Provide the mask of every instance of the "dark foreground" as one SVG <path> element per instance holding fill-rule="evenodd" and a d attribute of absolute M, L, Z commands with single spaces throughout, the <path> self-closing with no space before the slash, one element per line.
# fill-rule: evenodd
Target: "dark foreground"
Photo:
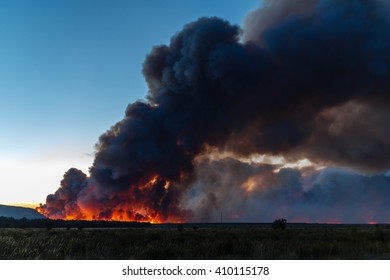
<path fill-rule="evenodd" d="M 275 230 L 271 228 L 257 227 L 238 228 L 230 227 L 221 227 L 199 228 L 193 227 L 102 229 L 10 229 L 0 229 L 0 259 L 43 259 L 47 260 L 56 259 L 107 259 L 111 260 L 128 259 L 304 259 L 390 259 L 390 230 L 387 226 L 355 227 L 295 227 L 282 230 Z"/>

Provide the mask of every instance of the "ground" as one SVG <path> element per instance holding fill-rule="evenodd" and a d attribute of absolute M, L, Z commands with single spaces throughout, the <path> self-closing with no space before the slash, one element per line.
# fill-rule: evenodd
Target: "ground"
<path fill-rule="evenodd" d="M 88 259 L 92 260 L 107 259 L 115 260 L 128 259 L 283 259 L 390 259 L 390 229 L 386 226 L 360 227 L 314 227 L 288 228 L 284 230 L 275 230 L 271 228 L 247 228 L 221 227 L 205 228 L 191 227 L 149 228 L 99 229 L 65 229 L 0 229 L 0 259 L 42 259 L 46 260 L 57 259 Z"/>

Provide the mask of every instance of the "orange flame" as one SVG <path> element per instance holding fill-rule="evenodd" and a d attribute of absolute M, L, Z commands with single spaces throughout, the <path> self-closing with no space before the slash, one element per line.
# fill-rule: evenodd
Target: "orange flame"
<path fill-rule="evenodd" d="M 150 200 L 150 194 L 159 183 L 163 190 L 167 193 L 171 186 L 170 182 L 166 180 L 161 180 L 158 175 L 153 176 L 145 183 L 121 193 L 116 193 L 112 200 L 106 203 L 84 203 L 81 201 L 77 201 L 77 205 L 70 206 L 66 205 L 62 211 L 51 211 L 50 205 L 41 205 L 35 209 L 45 216 L 52 219 L 75 220 L 97 220 L 116 221 L 139 222 L 148 222 L 154 224 L 166 222 L 181 223 L 186 220 L 181 213 L 170 213 L 169 217 L 164 216 L 162 212 L 158 208 L 154 206 Z M 87 192 L 93 196 L 95 186 L 88 186 Z M 121 201 L 116 204 L 115 201 Z M 119 197 L 121 199 L 115 199 Z"/>

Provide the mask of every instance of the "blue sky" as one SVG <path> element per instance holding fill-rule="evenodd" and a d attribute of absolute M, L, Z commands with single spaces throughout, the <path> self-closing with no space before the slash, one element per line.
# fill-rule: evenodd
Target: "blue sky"
<path fill-rule="evenodd" d="M 246 14 L 258 6 L 260 0 L 211 0 L 207 1 L 151 0 L 46 0 L 16 0 L 5 0 L 0 2 L 0 203 L 44 202 L 46 195 L 56 190 L 64 172 L 72 166 L 87 171 L 93 160 L 92 155 L 98 136 L 123 117 L 127 104 L 143 98 L 148 91 L 141 71 L 143 60 L 154 45 L 167 44 L 171 36 L 185 24 L 203 16 L 216 16 L 224 18 L 235 24 L 242 24 Z"/>

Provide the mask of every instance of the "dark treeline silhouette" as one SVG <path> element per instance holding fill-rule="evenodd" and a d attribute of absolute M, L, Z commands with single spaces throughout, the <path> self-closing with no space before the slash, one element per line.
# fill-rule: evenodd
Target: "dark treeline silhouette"
<path fill-rule="evenodd" d="M 79 229 L 86 228 L 117 228 L 140 227 L 148 227 L 152 225 L 149 223 L 133 222 L 111 221 L 96 221 L 74 220 L 62 220 L 40 219 L 28 219 L 24 218 L 20 219 L 15 219 L 10 217 L 6 217 L 0 216 L 0 228 L 45 228 L 49 229 L 54 228 L 64 228 L 68 229 L 75 228 Z"/>

